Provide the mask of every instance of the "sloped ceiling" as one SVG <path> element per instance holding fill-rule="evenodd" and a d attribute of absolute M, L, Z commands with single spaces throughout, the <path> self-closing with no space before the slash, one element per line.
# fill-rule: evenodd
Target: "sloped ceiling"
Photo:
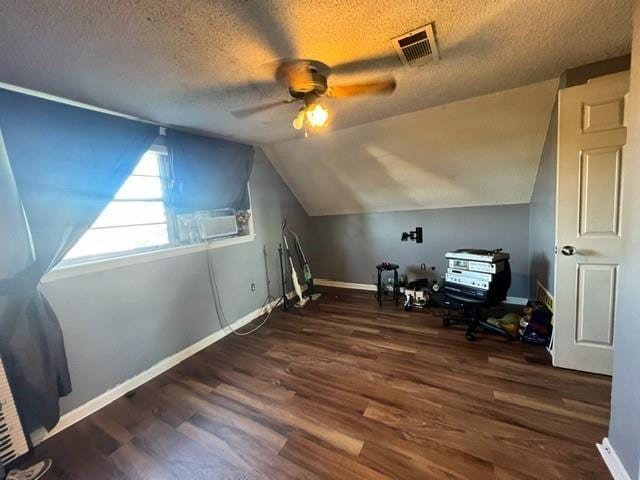
<path fill-rule="evenodd" d="M 526 203 L 530 201 L 537 170 L 558 86 L 558 80 L 549 80 L 527 86 L 452 103 L 332 132 L 270 145 L 263 149 L 309 215 L 324 215 L 486 205 Z"/>
<path fill-rule="evenodd" d="M 0 81 L 168 124 L 255 143 L 272 143 L 302 136 L 290 126 L 297 107 L 288 105 L 239 121 L 229 112 L 288 97 L 283 88 L 273 82 L 273 69 L 264 66 L 281 57 L 316 58 L 336 68 L 330 81 L 349 81 L 393 71 L 399 84 L 393 96 L 376 99 L 351 99 L 331 103 L 333 130 L 558 77 L 565 69 L 624 54 L 630 50 L 631 27 L 631 0 L 394 0 L 340 0 L 330 1 L 308 0 L 4 0 L 0 2 Z M 442 61 L 421 69 L 404 69 L 394 52 L 389 39 L 434 20 Z"/>

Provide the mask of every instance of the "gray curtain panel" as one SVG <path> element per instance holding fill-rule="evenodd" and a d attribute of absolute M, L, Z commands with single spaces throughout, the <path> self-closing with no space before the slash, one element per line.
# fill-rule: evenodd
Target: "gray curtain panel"
<path fill-rule="evenodd" d="M 168 146 L 172 160 L 175 185 L 172 195 L 171 202 L 176 212 L 180 213 L 223 208 L 232 208 L 238 210 L 249 209 L 249 195 L 247 185 L 253 164 L 254 150 L 252 146 L 171 130 L 167 130 Z"/>
<path fill-rule="evenodd" d="M 158 134 L 158 127 L 0 89 L 0 130 L 3 135 L 10 166 L 0 170 L 2 176 L 13 174 L 19 198 L 4 206 L 23 209 L 12 214 L 5 213 L 2 218 L 9 223 L 0 226 L 7 234 L 0 236 L 0 253 L 7 270 L 12 270 L 10 278 L 0 278 L 0 354 L 4 360 L 25 429 L 31 432 L 42 426 L 49 430 L 59 421 L 59 397 L 70 393 L 71 386 L 62 333 L 58 320 L 47 300 L 37 289 L 43 275 L 60 261 L 98 216 L 130 174 L 140 158 Z M 20 268 L 7 257 L 21 251 L 22 258 Z"/>

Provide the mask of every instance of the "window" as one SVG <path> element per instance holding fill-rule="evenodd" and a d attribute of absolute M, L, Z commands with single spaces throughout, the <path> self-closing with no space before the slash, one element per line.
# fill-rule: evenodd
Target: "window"
<path fill-rule="evenodd" d="M 88 257 L 102 257 L 130 251 L 157 248 L 171 243 L 169 219 L 163 198 L 165 176 L 162 176 L 164 155 L 153 150 L 144 154 L 133 172 L 90 228 L 67 254 L 65 260 L 75 261 Z"/>
<path fill-rule="evenodd" d="M 228 240 L 232 237 L 245 237 L 242 241 L 253 238 L 253 226 L 250 209 L 242 210 L 225 209 L 225 216 L 213 225 L 208 226 L 221 235 L 208 235 L 212 232 L 203 231 L 197 219 L 201 216 L 205 218 L 221 216 L 222 210 L 216 209 L 185 213 L 177 215 L 165 200 L 171 197 L 170 188 L 173 180 L 170 175 L 170 167 L 165 146 L 154 145 L 142 157 L 132 173 L 93 224 L 67 254 L 59 266 L 74 266 L 100 259 L 122 257 L 135 252 L 151 251 L 176 246 Z M 233 228 L 227 223 L 234 215 L 237 228 Z"/>

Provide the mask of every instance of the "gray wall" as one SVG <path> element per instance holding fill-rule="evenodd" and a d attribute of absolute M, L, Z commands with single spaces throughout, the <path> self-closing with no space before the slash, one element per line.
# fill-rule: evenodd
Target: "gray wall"
<path fill-rule="evenodd" d="M 528 297 L 529 255 L 528 237 L 529 233 L 529 209 L 527 204 L 516 205 L 439 209 L 395 212 L 311 217 L 314 235 L 311 267 L 316 277 L 346 282 L 371 284 L 376 282 L 376 270 L 375 265 L 383 261 L 398 263 L 401 267 L 400 272 L 408 274 L 411 279 L 427 276 L 437 279 L 447 270 L 444 255 L 447 250 L 466 247 L 494 249 L 499 247 L 511 253 L 512 285 L 509 295 Z M 403 231 L 413 230 L 417 225 L 424 228 L 424 243 L 400 242 L 400 236 Z M 437 270 L 426 275 L 420 271 L 420 263 L 437 266 Z"/>
<path fill-rule="evenodd" d="M 43 290 L 59 316 L 64 334 L 74 392 L 60 402 L 63 414 L 221 328 L 212 303 L 206 263 L 206 251 L 189 254 L 60 279 L 43 285 Z M 256 238 L 253 242 L 211 250 L 211 254 L 227 320 L 232 322 L 261 306 L 266 297 L 266 284 L 262 245 L 267 244 L 273 295 L 278 295 L 280 282 L 276 251 L 280 238 L 280 226 L 285 216 L 304 241 L 309 240 L 307 215 L 260 150 L 257 154 L 250 182 Z M 251 281 L 258 285 L 255 293 L 250 290 Z"/>
<path fill-rule="evenodd" d="M 530 282 L 530 296 L 534 297 L 536 290 L 536 281 L 540 281 L 553 295 L 554 291 L 554 279 L 555 257 L 554 253 L 555 239 L 556 177 L 557 153 L 558 113 L 558 105 L 557 99 L 552 113 L 543 149 L 530 204 L 529 231 Z"/>
<path fill-rule="evenodd" d="M 624 227 L 623 248 L 623 260 L 620 267 L 620 285 L 614 342 L 614 368 L 609 439 L 632 479 L 640 478 L 640 353 L 638 346 L 640 336 L 640 310 L 638 306 L 638 289 L 640 284 L 640 212 L 637 208 L 640 198 L 640 0 L 635 0 L 634 5 L 633 21 L 634 26 L 630 94 L 629 92 L 627 143 L 624 152 L 625 170 L 623 193 L 623 222 Z"/>

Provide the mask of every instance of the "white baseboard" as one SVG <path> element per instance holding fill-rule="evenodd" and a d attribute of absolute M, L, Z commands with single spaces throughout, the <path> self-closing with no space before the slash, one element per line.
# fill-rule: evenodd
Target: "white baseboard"
<path fill-rule="evenodd" d="M 374 284 L 368 284 L 352 283 L 336 281 L 326 279 L 314 278 L 314 285 L 331 287 L 362 290 L 371 291 L 376 291 L 378 287 Z"/>
<path fill-rule="evenodd" d="M 131 391 L 135 389 L 219 340 L 232 333 L 231 329 L 236 330 L 249 323 L 276 306 L 280 299 L 266 305 L 251 312 L 233 323 L 228 327 L 223 328 L 182 350 L 160 361 L 148 369 L 114 387 L 63 415 L 56 426 L 47 434 L 38 439 L 34 439 L 34 446 L 55 435 L 99 410 Z M 293 297 L 296 292 L 291 292 L 286 296 Z"/>
<path fill-rule="evenodd" d="M 318 278 L 313 280 L 315 285 L 332 287 L 339 288 L 353 289 L 371 291 L 376 291 L 378 287 L 374 284 L 365 284 L 344 282 Z M 506 298 L 506 303 L 514 304 L 519 305 L 526 305 L 528 301 L 528 298 L 520 297 L 510 296 Z"/>
<path fill-rule="evenodd" d="M 601 443 L 596 444 L 599 451 L 614 480 L 632 480 L 619 458 L 609 441 L 607 437 L 604 437 Z"/>

